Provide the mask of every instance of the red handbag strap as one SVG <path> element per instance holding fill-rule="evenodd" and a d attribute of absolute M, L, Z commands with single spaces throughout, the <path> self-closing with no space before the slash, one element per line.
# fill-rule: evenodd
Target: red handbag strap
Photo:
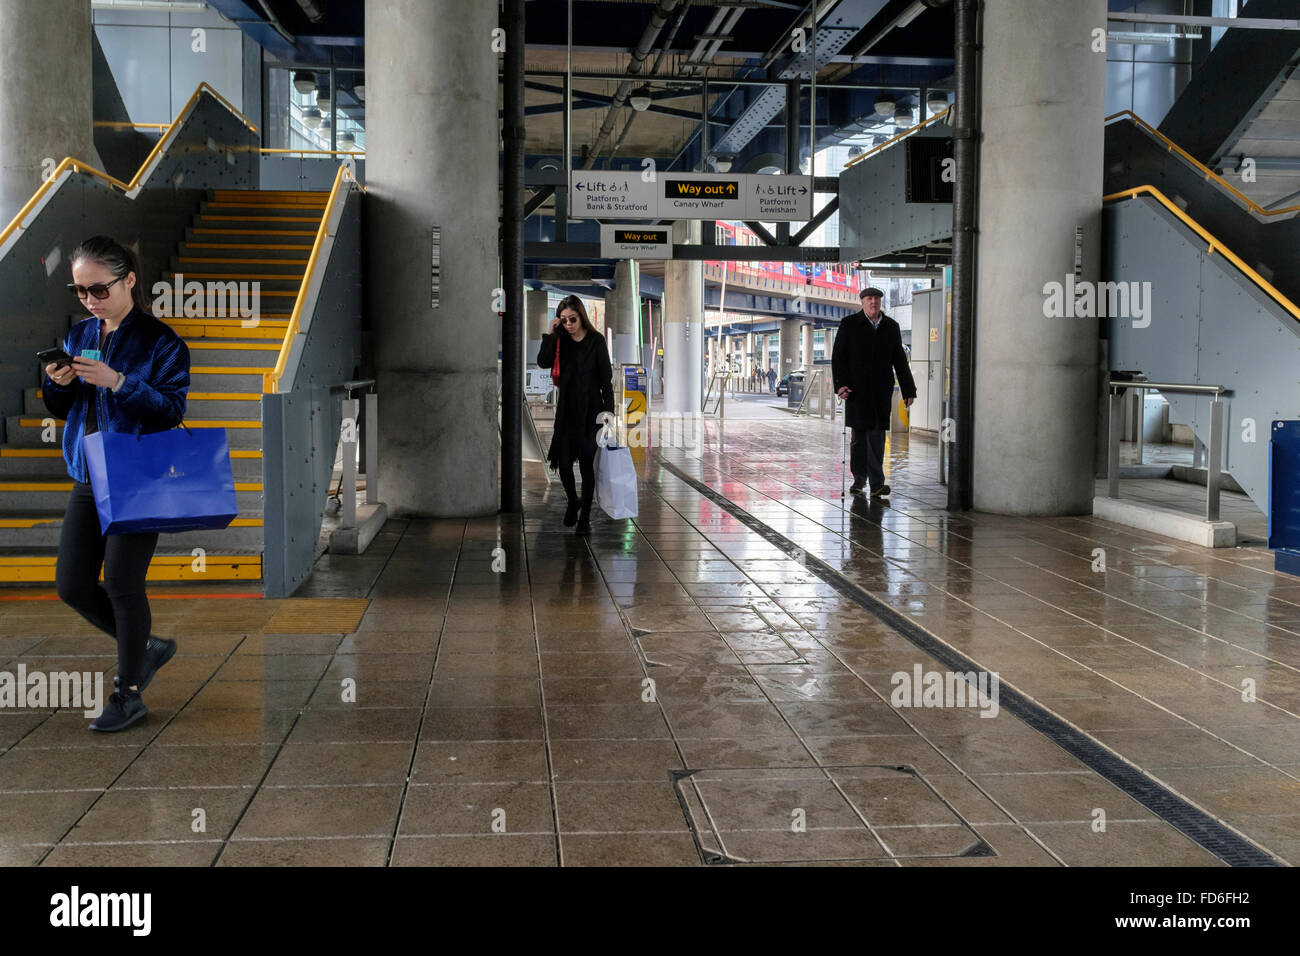
<path fill-rule="evenodd" d="M 560 377 L 560 341 L 557 334 L 555 345 L 555 356 L 551 371 L 552 378 L 554 383 L 558 384 Z"/>

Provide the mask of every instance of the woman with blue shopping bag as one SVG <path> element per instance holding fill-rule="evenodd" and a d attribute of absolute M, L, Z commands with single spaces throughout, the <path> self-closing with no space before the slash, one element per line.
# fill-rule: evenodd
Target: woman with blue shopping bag
<path fill-rule="evenodd" d="M 63 340 L 63 355 L 44 365 L 43 401 L 52 415 L 65 419 L 62 452 L 74 485 L 62 524 L 56 574 L 58 596 L 87 620 L 116 639 L 118 647 L 118 687 L 89 729 L 110 732 L 124 729 L 148 714 L 140 694 L 156 672 L 175 652 L 177 642 L 150 636 L 151 614 L 145 586 L 146 575 L 158 541 L 158 533 L 103 533 L 86 448 L 87 439 L 97 433 L 153 434 L 174 428 L 183 419 L 190 380 L 190 359 L 186 345 L 171 328 L 149 313 L 135 253 L 107 236 L 95 236 L 82 243 L 72 254 L 70 288 L 91 315 L 75 325 Z M 104 585 L 97 581 L 103 567 Z"/>
<path fill-rule="evenodd" d="M 547 458 L 552 467 L 558 469 L 568 500 L 564 521 L 566 528 L 576 525 L 575 534 L 590 535 L 590 514 L 596 483 L 594 466 L 597 450 L 597 438 L 602 429 L 598 416 L 603 412 L 614 413 L 611 363 L 605 341 L 588 319 L 582 300 L 576 294 L 561 299 L 549 332 L 543 335 L 537 361 L 542 368 L 551 368 L 558 395 L 554 431 Z M 579 499 L 573 473 L 575 460 L 582 475 L 582 495 Z"/>

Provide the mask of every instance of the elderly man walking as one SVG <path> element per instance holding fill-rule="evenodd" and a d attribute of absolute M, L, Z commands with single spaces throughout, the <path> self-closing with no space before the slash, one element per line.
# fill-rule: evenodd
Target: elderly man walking
<path fill-rule="evenodd" d="M 879 288 L 867 287 L 859 292 L 863 310 L 844 318 L 834 341 L 832 359 L 832 377 L 837 396 L 845 401 L 845 423 L 852 431 L 850 465 L 853 477 L 852 494 L 861 494 L 869 483 L 872 496 L 885 496 L 891 492 L 884 479 L 883 460 L 886 434 L 890 426 L 891 405 L 896 373 L 907 406 L 911 407 L 917 392 L 902 343 L 900 326 L 881 309 L 883 293 Z"/>

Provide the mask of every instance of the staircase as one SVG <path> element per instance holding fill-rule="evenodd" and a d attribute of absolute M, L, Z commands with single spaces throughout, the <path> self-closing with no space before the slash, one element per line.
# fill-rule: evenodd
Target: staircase
<path fill-rule="evenodd" d="M 239 513 L 228 529 L 162 535 L 147 576 L 150 581 L 262 580 L 263 512 L 261 400 L 264 376 L 275 366 L 327 201 L 328 193 L 215 190 L 209 193 L 161 279 L 172 284 L 179 275 L 184 282 L 260 283 L 260 322 L 246 329 L 236 309 L 228 305 L 226 314 L 160 316 L 184 339 L 191 353 L 191 378 L 185 421 L 190 428 L 227 428 Z M 62 420 L 52 428 L 41 424 L 48 416 L 37 387 L 24 391 L 23 415 L 7 419 L 9 442 L 0 447 L 0 583 L 53 583 L 63 511 L 72 485 L 61 456 Z M 203 549 L 202 566 L 194 549 Z"/>

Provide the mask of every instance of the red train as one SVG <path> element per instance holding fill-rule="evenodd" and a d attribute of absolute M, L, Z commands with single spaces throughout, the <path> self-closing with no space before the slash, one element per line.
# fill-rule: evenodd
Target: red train
<path fill-rule="evenodd" d="M 729 263 L 729 268 L 744 274 L 761 278 L 791 280 L 806 280 L 811 269 L 812 275 L 811 285 L 830 289 L 854 291 L 859 287 L 859 279 L 866 280 L 852 264 L 840 263 L 816 264 L 764 261 L 743 261 Z M 734 223 L 718 221 L 716 225 L 716 242 L 721 245 L 763 246 L 762 241 L 742 223 Z M 720 266 L 721 262 L 708 262 L 712 266 Z"/>

